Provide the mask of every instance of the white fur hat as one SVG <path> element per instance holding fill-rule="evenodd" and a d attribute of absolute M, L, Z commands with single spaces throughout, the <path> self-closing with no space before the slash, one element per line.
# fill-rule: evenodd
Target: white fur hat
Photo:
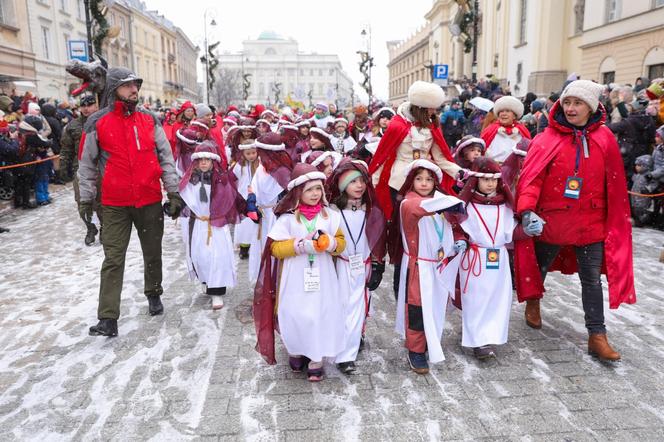
<path fill-rule="evenodd" d="M 516 119 L 520 119 L 523 115 L 524 110 L 524 106 L 522 102 L 518 99 L 512 96 L 504 96 L 495 101 L 493 111 L 496 116 L 503 110 L 507 110 L 511 111 L 516 115 Z"/>
<path fill-rule="evenodd" d="M 434 173 L 441 183 L 443 179 L 443 173 L 439 166 L 428 160 L 424 159 L 418 159 L 410 163 L 406 168 L 404 172 L 404 176 L 408 176 L 412 170 L 419 168 L 425 168 L 429 170 Z"/>
<path fill-rule="evenodd" d="M 412 104 L 419 107 L 433 109 L 438 108 L 443 104 L 445 97 L 445 93 L 441 87 L 433 83 L 422 81 L 416 81 L 409 87 L 408 94 L 408 101 Z"/>
<path fill-rule="evenodd" d="M 589 80 L 576 80 L 567 85 L 560 97 L 561 102 L 567 97 L 576 97 L 584 101 L 591 108 L 593 112 L 597 111 L 599 103 L 599 98 L 604 89 L 604 86 Z"/>

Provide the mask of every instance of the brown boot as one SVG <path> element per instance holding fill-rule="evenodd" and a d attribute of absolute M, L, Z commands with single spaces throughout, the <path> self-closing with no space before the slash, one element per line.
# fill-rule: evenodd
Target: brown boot
<path fill-rule="evenodd" d="M 540 299 L 535 299 L 533 300 L 526 300 L 525 315 L 526 324 L 530 327 L 536 329 L 542 329 L 542 322 L 540 312 Z"/>
<path fill-rule="evenodd" d="M 620 354 L 613 349 L 608 342 L 606 333 L 595 333 L 589 335 L 588 346 L 588 352 L 591 356 L 596 357 L 601 361 L 619 361 L 621 358 Z"/>

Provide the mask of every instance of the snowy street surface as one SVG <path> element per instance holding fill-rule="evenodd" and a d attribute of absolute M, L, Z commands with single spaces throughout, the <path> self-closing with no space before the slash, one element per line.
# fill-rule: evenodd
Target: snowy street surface
<path fill-rule="evenodd" d="M 278 366 L 267 366 L 255 351 L 254 327 L 250 315 L 252 293 L 246 280 L 246 261 L 239 261 L 239 285 L 225 297 L 226 307 L 215 313 L 198 285 L 188 281 L 178 225 L 168 218 L 163 244 L 165 316 L 149 317 L 143 291 L 142 258 L 135 232 L 127 256 L 118 338 L 88 337 L 88 326 L 95 324 L 102 249 L 98 242 L 90 248 L 83 245 L 84 227 L 78 216 L 70 185 L 54 194 L 54 204 L 31 211 L 2 211 L 0 224 L 12 230 L 0 236 L 0 440 L 279 440 L 340 440 L 551 440 L 568 441 L 603 440 L 664 441 L 664 265 L 658 262 L 664 234 L 655 230 L 634 229 L 638 304 L 606 312 L 609 341 L 622 354 L 623 362 L 608 367 L 588 357 L 578 278 L 551 274 L 542 307 L 544 329 L 530 330 L 523 320 L 523 305 L 514 304 L 508 344 L 498 348 L 498 359 L 484 364 L 474 360 L 471 349 L 461 349 L 460 312 L 450 311 L 443 341 L 447 359 L 423 377 L 409 371 L 405 350 L 393 330 L 394 306 L 389 272 L 373 298 L 375 311 L 367 326 L 367 345 L 359 357 L 357 373 L 343 377 L 333 365 L 326 365 L 326 380 L 317 384 L 308 383 L 303 374 L 291 374 L 282 344 L 278 344 Z"/>

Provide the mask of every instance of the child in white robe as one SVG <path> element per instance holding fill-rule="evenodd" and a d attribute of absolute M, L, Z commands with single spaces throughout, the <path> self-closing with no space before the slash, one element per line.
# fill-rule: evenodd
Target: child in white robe
<path fill-rule="evenodd" d="M 278 217 L 269 233 L 254 299 L 254 317 L 257 329 L 258 343 L 257 347 L 269 363 L 275 363 L 274 350 L 274 329 L 278 328 L 283 343 L 289 355 L 289 365 L 294 372 L 302 371 L 308 361 L 307 374 L 309 381 L 315 382 L 323 379 L 323 358 L 333 358 L 343 349 L 344 341 L 343 305 L 333 258 L 345 249 L 345 239 L 340 227 L 341 215 L 327 206 L 323 185 L 325 176 L 309 164 L 299 163 L 294 169 L 288 187 L 288 192 L 275 208 L 275 213 Z M 277 326 L 274 322 L 275 311 Z M 269 255 L 275 258 L 275 263 Z"/>
<path fill-rule="evenodd" d="M 260 164 L 254 140 L 250 140 L 250 142 L 238 145 L 238 160 L 232 169 L 238 180 L 238 190 L 242 197 L 247 199 L 251 186 L 251 182 L 256 170 Z M 258 228 L 257 224 L 250 218 L 245 218 L 236 228 L 234 232 L 234 245 L 239 248 L 239 255 L 240 259 L 249 259 L 250 246 L 259 247 Z"/>
<path fill-rule="evenodd" d="M 336 264 L 340 292 L 343 299 L 345 322 L 345 348 L 336 357 L 337 368 L 344 374 L 350 374 L 356 370 L 355 363 L 363 341 L 366 322 L 370 312 L 370 291 L 375 290 L 380 284 L 384 270 L 385 242 L 386 225 L 384 215 L 376 203 L 375 193 L 364 161 L 347 159 L 343 159 L 328 182 L 329 192 L 335 208 L 341 214 L 342 220 L 341 226 L 347 245 L 345 250 L 337 257 Z"/>
<path fill-rule="evenodd" d="M 240 222 L 240 215 L 246 211 L 246 203 L 237 190 L 237 181 L 233 174 L 220 168 L 221 157 L 216 153 L 216 145 L 211 141 L 206 141 L 199 145 L 191 156 L 192 162 L 182 178 L 179 187 L 179 192 L 187 207 L 182 213 L 182 233 L 185 246 L 187 263 L 191 278 L 205 284 L 207 294 L 211 296 L 213 310 L 221 309 L 224 304 L 222 296 L 236 284 L 236 267 L 232 240 L 228 224 L 236 224 Z"/>
<path fill-rule="evenodd" d="M 474 162 L 469 179 L 459 197 L 466 203 L 466 216 L 460 218 L 460 226 L 467 236 L 469 244 L 463 256 L 459 271 L 460 275 L 462 310 L 462 346 L 473 348 L 475 356 L 481 360 L 496 357 L 494 345 L 506 344 L 507 340 L 512 299 L 512 283 L 508 255 L 506 246 L 514 239 L 523 238 L 525 234 L 514 217 L 512 195 L 508 187 L 501 178 L 500 167 L 496 161 L 486 157 L 481 157 Z"/>

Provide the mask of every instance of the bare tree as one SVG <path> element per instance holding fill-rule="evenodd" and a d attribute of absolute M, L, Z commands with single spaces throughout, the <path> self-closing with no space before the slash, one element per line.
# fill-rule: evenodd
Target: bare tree
<path fill-rule="evenodd" d="M 242 76 L 241 70 L 235 69 L 229 69 L 219 68 L 216 72 L 216 80 L 213 88 L 210 92 L 210 102 L 218 107 L 225 108 L 234 103 L 238 103 L 242 101 Z"/>

